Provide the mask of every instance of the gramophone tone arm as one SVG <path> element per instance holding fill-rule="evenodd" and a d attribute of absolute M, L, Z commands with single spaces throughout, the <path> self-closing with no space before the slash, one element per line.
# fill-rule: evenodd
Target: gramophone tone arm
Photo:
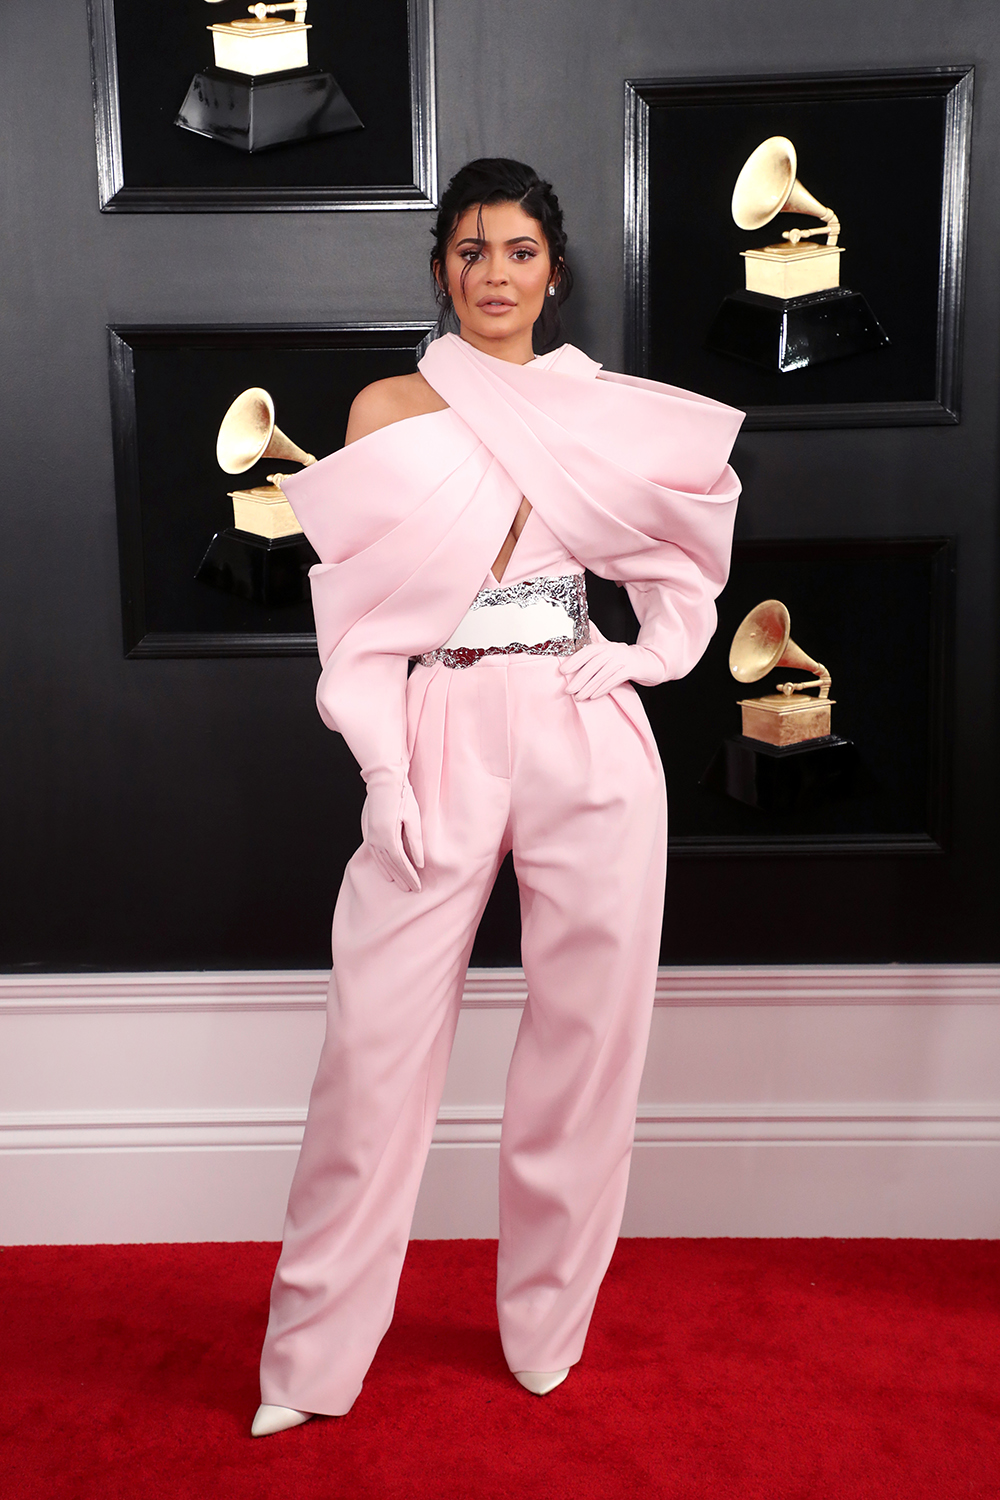
<path fill-rule="evenodd" d="M 294 11 L 294 23 L 299 24 L 304 23 L 307 10 L 307 0 L 291 0 L 291 3 L 279 3 L 273 4 L 257 3 L 248 7 L 248 12 L 259 20 L 264 20 L 267 16 L 283 11 Z"/>
<path fill-rule="evenodd" d="M 280 489 L 281 487 L 281 480 L 291 476 L 285 472 L 266 476 L 269 483 L 276 485 Z M 298 461 L 302 463 L 304 467 L 315 464 L 317 460 L 315 456 L 298 450 L 303 455 Z M 265 456 L 276 456 L 274 454 L 269 455 L 265 454 Z M 283 457 L 287 457 L 287 454 L 282 454 Z"/>
<path fill-rule="evenodd" d="M 823 234 L 827 235 L 826 244 L 834 247 L 837 243 L 841 225 L 833 211 L 828 209 L 824 214 L 822 226 L 812 229 L 805 230 L 797 228 L 782 232 L 782 238 L 792 244 L 797 244 L 802 240 Z"/>
<path fill-rule="evenodd" d="M 305 467 L 316 463 L 317 459 L 314 455 L 302 453 L 302 457 L 298 459 Z M 286 474 L 267 475 L 268 482 L 276 485 L 281 488 L 280 481 L 284 478 L 292 476 Z M 281 457 L 290 457 L 297 458 L 297 455 L 291 455 L 282 452 Z M 266 454 L 263 456 L 277 456 L 273 454 Z"/>
<path fill-rule="evenodd" d="M 821 664 L 817 664 L 816 672 L 817 680 L 813 681 L 804 680 L 797 682 L 789 682 L 777 685 L 777 691 L 788 697 L 798 692 L 807 691 L 815 687 L 819 688 L 818 698 L 822 700 L 828 698 L 830 691 L 832 679 L 827 670 Z"/>

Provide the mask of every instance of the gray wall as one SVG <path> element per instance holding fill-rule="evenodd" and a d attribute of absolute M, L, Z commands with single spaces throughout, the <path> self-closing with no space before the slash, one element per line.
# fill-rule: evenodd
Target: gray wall
<path fill-rule="evenodd" d="M 314 664 L 306 660 L 126 661 L 122 658 L 105 325 L 110 322 L 283 321 L 424 315 L 432 307 L 425 272 L 430 214 L 100 215 L 97 197 L 87 22 L 83 0 L 34 0 L 4 6 L 3 150 L 4 575 L 3 834 L 3 963 L 13 968 L 258 966 L 320 963 L 345 835 L 331 832 L 337 809 L 359 800 L 351 765 L 313 713 Z M 823 5 L 790 0 L 438 0 L 438 92 L 442 178 L 478 153 L 528 158 L 555 182 L 567 213 L 579 283 L 569 318 L 570 337 L 612 368 L 622 363 L 622 79 L 631 76 L 707 75 L 973 62 L 977 67 L 962 424 L 956 428 L 749 434 L 735 459 L 747 485 L 739 523 L 742 536 L 844 535 L 844 492 L 863 501 L 854 534 L 955 534 L 959 540 L 954 839 L 942 859 L 678 863 L 668 890 L 674 956 L 688 961 L 996 959 L 996 587 L 998 276 L 998 28 L 995 0 L 829 0 Z M 268 799 L 259 790 L 271 779 L 296 791 Z M 886 220 L 906 220 L 887 185 Z M 263 879 L 256 868 L 262 847 L 273 867 Z"/>

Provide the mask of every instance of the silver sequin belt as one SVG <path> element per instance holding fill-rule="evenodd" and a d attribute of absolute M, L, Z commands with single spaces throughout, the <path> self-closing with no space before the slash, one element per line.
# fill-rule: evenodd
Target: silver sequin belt
<path fill-rule="evenodd" d="M 466 668 L 489 656 L 516 654 L 559 656 L 571 655 L 590 642 L 590 634 L 585 579 L 583 573 L 556 577 L 539 577 L 479 592 L 450 638 L 439 648 L 416 658 L 417 664 L 428 667 L 440 663 L 451 668 Z"/>

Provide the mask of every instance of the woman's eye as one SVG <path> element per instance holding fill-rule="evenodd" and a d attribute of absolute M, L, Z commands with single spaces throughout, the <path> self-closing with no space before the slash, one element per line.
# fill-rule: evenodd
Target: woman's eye
<path fill-rule="evenodd" d="M 529 249 L 522 248 L 514 252 L 515 259 L 530 260 L 534 258 L 535 252 Z"/>

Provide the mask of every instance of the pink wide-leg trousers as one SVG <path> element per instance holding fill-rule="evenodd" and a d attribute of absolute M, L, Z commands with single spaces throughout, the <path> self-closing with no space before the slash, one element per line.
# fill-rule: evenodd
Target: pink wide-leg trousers
<path fill-rule="evenodd" d="M 568 692 L 556 657 L 513 655 L 485 659 L 469 669 L 416 667 L 406 685 L 412 782 L 421 813 L 425 858 L 419 894 L 387 883 L 364 846 L 349 861 L 335 912 L 328 1025 L 289 1205 L 262 1360 L 262 1401 L 335 1416 L 349 1411 L 391 1318 L 417 1192 L 436 1119 L 474 935 L 502 858 L 511 849 L 521 894 L 523 962 L 529 992 L 508 1074 L 500 1148 L 499 1323 L 504 1352 L 511 1370 L 554 1371 L 578 1362 L 599 1288 L 620 1228 L 655 985 L 665 880 L 666 806 L 661 765 L 634 689 L 578 704 Z"/>

